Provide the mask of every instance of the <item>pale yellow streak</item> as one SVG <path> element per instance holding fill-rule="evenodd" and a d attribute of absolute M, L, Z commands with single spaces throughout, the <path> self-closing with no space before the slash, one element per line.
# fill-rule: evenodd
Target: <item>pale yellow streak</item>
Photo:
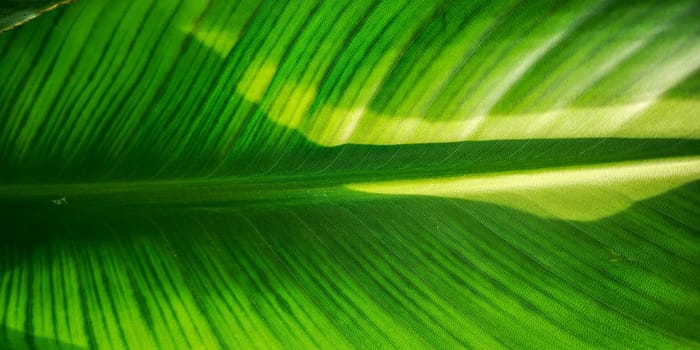
<path fill-rule="evenodd" d="M 461 139 L 467 139 L 475 129 L 485 121 L 493 107 L 507 92 L 540 58 L 565 37 L 568 31 L 555 34 L 536 49 L 531 52 L 511 71 L 495 86 L 490 89 L 487 94 L 475 110 L 465 110 L 464 106 L 459 108 L 456 115 L 466 115 L 469 121 L 461 132 Z M 469 115 L 475 116 L 469 119 Z M 573 25 L 568 28 L 573 28 Z"/>
<path fill-rule="evenodd" d="M 249 101 L 257 103 L 261 101 L 262 98 L 269 86 L 277 71 L 277 63 L 266 61 L 261 63 L 249 65 L 237 85 L 237 90 Z"/>
<path fill-rule="evenodd" d="M 190 33 L 201 43 L 201 44 L 209 48 L 221 57 L 226 57 L 238 41 L 238 34 L 230 31 L 204 27 L 206 28 L 198 28 Z M 190 32 L 184 28 L 183 31 Z"/>
<path fill-rule="evenodd" d="M 495 115 L 482 119 L 475 130 L 475 123 L 472 117 L 458 120 L 431 120 L 418 117 L 406 116 L 402 118 L 383 114 L 361 108 L 338 113 L 339 109 L 317 122 L 323 124 L 325 128 L 308 129 L 300 127 L 301 118 L 295 118 L 296 123 L 282 124 L 299 130 L 311 141 L 326 146 L 335 146 L 348 143 L 365 144 L 390 145 L 443 142 L 458 142 L 468 140 L 478 140 L 580 138 L 623 137 L 640 138 L 651 137 L 700 138 L 700 122 L 696 113 L 699 103 L 692 101 L 643 101 L 624 105 L 587 108 L 571 108 L 531 114 Z M 668 106 L 668 109 L 655 109 L 655 122 L 649 123 L 638 117 L 639 123 L 631 123 L 623 116 L 638 115 L 652 104 Z M 471 135 L 465 135 L 465 130 L 472 130 Z M 271 118 L 277 122 L 276 115 L 270 114 Z"/>
<path fill-rule="evenodd" d="M 187 33 L 191 35 L 204 46 L 210 49 L 224 59 L 237 43 L 242 35 L 246 23 L 251 16 L 254 16 L 254 8 L 247 6 L 238 6 L 233 14 L 224 22 L 213 21 L 207 16 L 201 19 L 194 17 L 190 17 L 191 21 L 186 24 L 179 27 L 183 33 Z M 187 13 L 196 14 L 201 13 L 208 4 L 208 0 L 189 0 L 187 4 L 200 6 L 200 10 L 192 10 Z"/>
<path fill-rule="evenodd" d="M 692 100 L 680 101 L 650 99 L 622 105 L 584 108 L 567 108 L 538 113 L 465 117 L 457 120 L 431 120 L 416 116 L 397 116 L 381 114 L 362 106 L 349 109 L 324 105 L 318 119 L 308 120 L 304 117 L 316 94 L 316 89 L 312 87 L 303 88 L 286 82 L 283 89 L 294 91 L 289 98 L 282 101 L 289 106 L 298 105 L 291 113 L 279 113 L 283 108 L 266 108 L 269 116 L 276 123 L 299 131 L 311 141 L 324 146 L 335 146 L 350 143 L 360 144 L 393 145 L 415 143 L 455 142 L 474 140 L 581 138 L 623 137 L 638 138 L 700 138 L 700 120 L 697 116 L 698 103 Z M 271 74 L 259 74 L 254 83 L 256 87 L 239 91 L 250 100 L 257 102 L 272 78 Z M 652 110 L 654 122 L 648 122 L 648 110 Z M 661 106 L 669 108 L 652 108 Z M 269 67 L 268 72 L 274 71 Z"/>
<path fill-rule="evenodd" d="M 269 99 L 261 106 L 266 113 L 279 123 L 283 125 L 294 125 L 298 127 L 302 124 L 317 94 L 316 88 L 312 86 L 306 86 L 302 84 L 285 82 L 279 89 L 275 98 Z"/>
<path fill-rule="evenodd" d="M 647 121 L 640 117 L 650 108 L 657 105 L 660 96 L 694 72 L 700 67 L 700 45 L 689 47 L 683 55 L 676 55 L 668 60 L 663 67 L 659 67 L 648 73 L 637 85 L 654 87 L 644 93 L 649 99 L 649 103 L 644 108 L 620 118 L 618 129 L 623 129 L 628 133 L 636 128 L 640 128 L 640 130 L 648 130 Z M 697 118 L 697 107 L 682 115 L 667 112 L 663 114 L 656 114 L 655 130 L 659 133 L 668 133 L 669 129 L 669 122 L 672 123 L 682 122 L 688 134 L 688 128 L 694 131 L 690 137 L 695 138 L 699 138 L 698 131 L 700 127 L 700 119 Z M 696 106 L 698 105 L 693 100 L 687 103 Z M 675 133 L 671 133 L 668 137 L 679 137 Z M 658 127 L 660 123 L 662 127 Z M 660 135 L 658 137 L 664 137 Z"/>
<path fill-rule="evenodd" d="M 581 82 L 581 87 L 562 100 L 562 107 L 536 113 L 499 115 L 491 113 L 491 108 L 520 77 L 533 64 L 566 34 L 559 33 L 544 42 L 518 65 L 501 85 L 495 87 L 476 108 L 461 108 L 439 120 L 426 118 L 417 110 L 407 111 L 405 115 L 390 115 L 372 110 L 369 105 L 380 87 L 398 53 L 390 50 L 374 69 L 364 85 L 350 87 L 361 92 L 353 103 L 323 104 L 310 115 L 310 109 L 318 94 L 318 86 L 314 83 L 299 84 L 293 81 L 280 81 L 275 93 L 264 99 L 265 94 L 277 73 L 279 63 L 274 60 L 255 58 L 237 83 L 237 91 L 249 101 L 258 103 L 274 123 L 300 131 L 308 140 L 323 146 L 334 146 L 351 143 L 385 145 L 449 142 L 481 140 L 626 137 L 631 138 L 700 138 L 700 121 L 697 117 L 698 104 L 694 101 L 671 101 L 659 98 L 662 94 L 694 72 L 700 65 L 700 45 L 691 45 L 682 54 L 674 56 L 645 76 L 627 104 L 616 104 L 599 107 L 578 107 L 566 106 L 578 95 L 631 55 L 644 47 L 645 40 L 633 42 L 624 48 L 612 59 Z M 209 31 L 205 28 L 198 28 L 192 35 L 224 56 L 232 48 L 237 37 L 237 32 Z"/>
<path fill-rule="evenodd" d="M 615 214 L 629 207 L 638 201 L 660 194 L 689 182 L 700 178 L 700 157 L 684 157 L 656 160 L 616 163 L 576 167 L 525 171 L 514 173 L 497 173 L 455 177 L 346 184 L 346 188 L 357 191 L 382 194 L 438 196 L 487 202 L 513 208 L 543 217 L 582 221 L 591 221 Z"/>

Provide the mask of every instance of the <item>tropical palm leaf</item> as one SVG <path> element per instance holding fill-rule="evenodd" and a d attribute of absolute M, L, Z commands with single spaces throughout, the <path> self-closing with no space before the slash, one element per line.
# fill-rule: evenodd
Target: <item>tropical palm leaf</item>
<path fill-rule="evenodd" d="M 0 348 L 103 348 L 700 348 L 700 126 L 699 111 L 700 7 L 696 1 L 351 1 L 83 1 L 62 7 L 0 35 L 0 212 L 3 224 L 0 249 Z M 0 28 L 17 15 L 15 1 L 0 1 Z"/>

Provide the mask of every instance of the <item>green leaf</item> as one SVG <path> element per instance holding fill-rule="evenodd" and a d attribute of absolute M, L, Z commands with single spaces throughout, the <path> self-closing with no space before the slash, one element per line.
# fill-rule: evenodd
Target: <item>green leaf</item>
<path fill-rule="evenodd" d="M 0 33 L 14 28 L 23 24 L 44 13 L 52 10 L 61 5 L 67 4 L 75 0 L 47 1 L 25 0 L 4 0 L 0 2 Z"/>
<path fill-rule="evenodd" d="M 177 0 L 124 2 L 85 0 L 59 9 L 0 36 L 0 284 L 0 348 L 57 349 L 82 348 L 615 348 L 700 348 L 700 164 L 700 21 L 697 1 L 377 1 L 288 1 L 284 2 Z"/>

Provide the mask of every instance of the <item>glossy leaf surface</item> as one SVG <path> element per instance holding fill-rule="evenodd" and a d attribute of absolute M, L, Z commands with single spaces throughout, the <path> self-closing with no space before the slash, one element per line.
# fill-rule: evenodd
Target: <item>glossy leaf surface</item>
<path fill-rule="evenodd" d="M 0 347 L 23 348 L 616 348 L 694 348 L 700 346 L 700 214 L 699 23 L 700 7 L 695 1 L 532 1 L 382 1 L 122 1 L 82 0 L 0 35 L 0 215 L 4 224 L 0 249 Z"/>

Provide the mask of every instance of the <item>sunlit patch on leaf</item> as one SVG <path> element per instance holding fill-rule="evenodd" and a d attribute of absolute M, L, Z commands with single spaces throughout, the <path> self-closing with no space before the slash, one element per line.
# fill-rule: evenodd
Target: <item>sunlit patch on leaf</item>
<path fill-rule="evenodd" d="M 560 169 L 544 169 L 517 173 L 483 174 L 452 178 L 442 178 L 403 180 L 385 182 L 348 184 L 346 187 L 353 190 L 383 194 L 397 194 L 439 196 L 475 200 L 497 204 L 518 209 L 537 215 L 568 220 L 589 221 L 616 214 L 628 208 L 638 201 L 660 194 L 689 182 L 700 179 L 700 158 L 695 157 L 670 159 L 566 168 Z"/>
<path fill-rule="evenodd" d="M 0 348 L 144 348 L 322 348 L 534 348 L 698 348 L 700 341 L 700 235 L 700 118 L 700 42 L 700 6 L 696 0 L 650 1 L 475 1 L 469 0 L 381 1 L 83 0 L 0 35 L 0 307 Z"/>

